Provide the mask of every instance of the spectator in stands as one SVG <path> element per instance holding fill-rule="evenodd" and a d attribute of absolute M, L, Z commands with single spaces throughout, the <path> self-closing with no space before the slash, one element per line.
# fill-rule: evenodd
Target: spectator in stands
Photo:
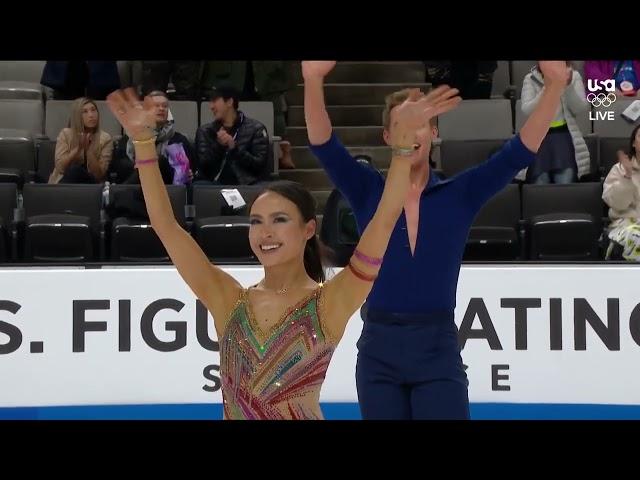
<path fill-rule="evenodd" d="M 640 91 L 640 61 L 636 60 L 617 60 L 615 61 L 585 61 L 584 68 L 584 73 L 588 83 L 590 79 L 595 86 L 601 87 L 601 82 L 608 80 L 615 79 L 616 95 L 634 96 L 638 95 Z M 586 94 L 591 93 L 588 89 Z"/>
<path fill-rule="evenodd" d="M 491 96 L 493 77 L 494 72 L 497 68 L 497 61 L 424 61 L 426 69 L 426 81 L 436 87 L 442 85 L 448 85 L 459 90 L 461 96 L 464 100 L 471 99 L 489 99 Z"/>
<path fill-rule="evenodd" d="M 41 84 L 53 89 L 55 99 L 65 99 L 69 100 L 84 96 L 98 100 L 104 100 L 109 93 L 120 88 L 120 79 L 116 61 L 47 61 L 42 74 Z"/>
<path fill-rule="evenodd" d="M 90 98 L 82 97 L 75 100 L 72 104 L 68 127 L 64 129 L 58 134 L 55 151 L 55 165 L 49 179 L 49 183 L 99 183 L 104 181 L 112 158 L 113 148 L 113 139 L 107 132 L 101 130 L 99 124 L 99 112 L 95 103 Z"/>
<path fill-rule="evenodd" d="M 546 184 L 552 183 L 559 184 L 571 183 L 590 171 L 590 154 L 576 120 L 577 115 L 587 115 L 589 105 L 585 97 L 583 81 L 579 72 L 572 68 L 571 64 L 567 61 L 567 87 L 562 95 L 561 104 L 550 126 L 549 131 L 536 155 L 536 160 L 526 171 L 526 179 L 527 183 Z M 533 112 L 543 94 L 544 86 L 544 78 L 537 64 L 524 79 L 521 100 L 521 110 L 527 117 Z M 520 177 L 525 173 L 521 172 Z"/>
<path fill-rule="evenodd" d="M 274 135 L 284 139 L 285 136 L 287 103 L 285 93 L 294 86 L 291 70 L 291 63 L 283 61 L 210 61 L 205 64 L 203 71 L 202 91 L 205 98 L 209 97 L 215 88 L 225 85 L 233 87 L 239 93 L 239 101 L 271 101 L 274 108 Z M 295 168 L 291 155 L 291 146 L 288 141 L 284 140 L 280 143 L 279 167 L 286 169 Z"/>
<path fill-rule="evenodd" d="M 189 184 L 193 177 L 193 168 L 197 159 L 196 155 L 190 142 L 185 136 L 175 130 L 174 120 L 169 118 L 169 100 L 166 93 L 161 91 L 151 91 L 148 96 L 154 108 L 156 121 L 155 132 L 155 144 L 163 179 L 166 184 Z M 114 166 L 112 170 L 116 177 L 116 181 L 120 183 L 139 183 L 139 176 L 137 171 L 134 167 L 136 158 L 134 146 L 130 138 L 125 135 L 118 143 L 114 157 Z"/>
<path fill-rule="evenodd" d="M 196 101 L 200 99 L 200 82 L 201 70 L 203 62 L 197 61 L 142 61 L 142 77 L 141 92 L 143 96 L 153 91 L 159 90 L 167 93 L 171 100 L 187 100 Z M 168 86 L 171 81 L 173 89 Z"/>
<path fill-rule="evenodd" d="M 309 191 L 295 182 L 277 182 L 269 186 L 254 202 L 251 208 L 249 238 L 251 248 L 264 267 L 264 278 L 253 287 L 245 288 L 224 270 L 212 264 L 195 241 L 176 221 L 158 168 L 152 127 L 155 118 L 148 98 L 143 105 L 131 92 L 116 92 L 108 97 L 109 106 L 134 142 L 137 160 L 151 224 L 183 279 L 211 313 L 220 344 L 220 375 L 224 400 L 224 419 L 322 419 L 319 395 L 332 355 L 342 336 L 349 319 L 366 298 L 377 275 L 392 231 L 400 216 L 410 185 L 411 163 L 426 156 L 429 141 L 428 116 L 444 112 L 456 103 L 446 102 L 427 110 L 425 100 L 414 89 L 408 99 L 391 112 L 394 128 L 389 138 L 397 146 L 379 202 L 371 211 L 373 217 L 364 231 L 349 266 L 326 282 L 316 232 L 315 203 Z"/>
<path fill-rule="evenodd" d="M 325 245 L 330 249 L 329 253 L 330 259 L 335 266 L 343 267 L 347 265 L 353 253 L 355 247 L 360 237 L 357 228 L 355 217 L 351 208 L 347 200 L 342 194 L 339 189 L 334 188 L 327 199 L 324 210 L 320 234 L 320 238 Z M 353 157 L 359 163 L 377 171 L 373 164 L 373 160 L 369 155 L 361 154 Z M 379 172 L 382 178 L 384 178 L 382 172 Z"/>
<path fill-rule="evenodd" d="M 250 185 L 268 179 L 269 170 L 270 146 L 268 134 L 264 125 L 258 121 L 247 116 L 238 109 L 239 93 L 231 87 L 223 86 L 213 91 L 209 104 L 215 121 L 200 126 L 196 134 L 196 147 L 198 158 L 198 171 L 195 178 L 198 181 L 226 185 Z"/>
<path fill-rule="evenodd" d="M 636 154 L 640 149 L 640 124 L 634 128 L 630 137 L 630 143 L 629 152 L 618 151 L 618 162 L 612 167 L 605 180 L 603 190 L 603 199 L 609 207 L 609 216 L 612 222 L 610 226 L 608 236 L 611 241 L 607 254 L 608 259 L 611 255 L 616 246 L 625 260 L 640 261 L 640 164 Z"/>

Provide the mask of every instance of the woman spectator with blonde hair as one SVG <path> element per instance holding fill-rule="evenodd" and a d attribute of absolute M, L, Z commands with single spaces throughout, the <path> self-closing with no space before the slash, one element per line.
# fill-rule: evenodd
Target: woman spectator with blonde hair
<path fill-rule="evenodd" d="M 105 180 L 108 168 L 112 157 L 113 147 L 113 141 L 111 136 L 99 128 L 99 112 L 94 101 L 84 96 L 75 100 L 72 104 L 68 127 L 63 129 L 58 136 L 56 144 L 54 169 L 49 178 L 49 183 L 99 183 Z"/>

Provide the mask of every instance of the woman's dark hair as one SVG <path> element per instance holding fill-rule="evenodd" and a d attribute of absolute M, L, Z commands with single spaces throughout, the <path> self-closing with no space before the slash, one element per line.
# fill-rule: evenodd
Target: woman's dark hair
<path fill-rule="evenodd" d="M 637 132 L 640 127 L 639 123 L 633 130 L 631 134 L 630 139 L 629 154 L 631 158 L 636 157 L 636 150 L 634 144 Z"/>
<path fill-rule="evenodd" d="M 277 181 L 269 184 L 262 193 L 269 192 L 273 192 L 287 199 L 296 205 L 300 212 L 304 222 L 315 220 L 317 225 L 316 210 L 316 201 L 309 191 L 299 183 L 291 181 Z M 316 232 L 316 234 L 307 241 L 304 252 L 304 264 L 307 274 L 318 283 L 325 282 L 325 272 L 323 267 L 324 251 Z"/>
<path fill-rule="evenodd" d="M 214 101 L 218 98 L 222 98 L 225 102 L 232 98 L 233 104 L 233 109 L 237 111 L 239 107 L 240 92 L 232 86 L 225 84 L 217 86 L 209 97 L 210 101 Z"/>

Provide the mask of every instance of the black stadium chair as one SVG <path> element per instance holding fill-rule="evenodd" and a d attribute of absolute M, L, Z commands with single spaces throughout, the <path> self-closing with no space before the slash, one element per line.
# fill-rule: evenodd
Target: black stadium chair
<path fill-rule="evenodd" d="M 568 261 L 599 260 L 599 239 L 602 233 L 602 214 L 603 210 L 602 193 L 602 185 L 598 182 L 561 185 L 523 185 L 522 202 L 524 225 L 528 239 L 529 259 L 534 260 Z"/>
<path fill-rule="evenodd" d="M 54 185 L 26 183 L 23 190 L 23 203 L 25 223 L 25 260 L 39 262 L 79 262 L 99 260 L 103 258 L 105 232 L 101 214 L 103 185 L 99 184 L 89 185 L 59 184 Z"/>

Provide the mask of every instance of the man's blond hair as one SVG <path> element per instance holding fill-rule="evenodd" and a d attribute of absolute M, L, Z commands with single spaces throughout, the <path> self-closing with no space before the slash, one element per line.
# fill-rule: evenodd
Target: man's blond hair
<path fill-rule="evenodd" d="M 390 111 L 395 107 L 403 103 L 408 97 L 410 92 L 410 88 L 408 88 L 391 93 L 385 97 L 385 107 L 382 114 L 382 118 L 384 129 L 389 130 L 390 124 Z M 437 121 L 435 117 L 430 118 L 430 126 L 437 126 Z"/>

